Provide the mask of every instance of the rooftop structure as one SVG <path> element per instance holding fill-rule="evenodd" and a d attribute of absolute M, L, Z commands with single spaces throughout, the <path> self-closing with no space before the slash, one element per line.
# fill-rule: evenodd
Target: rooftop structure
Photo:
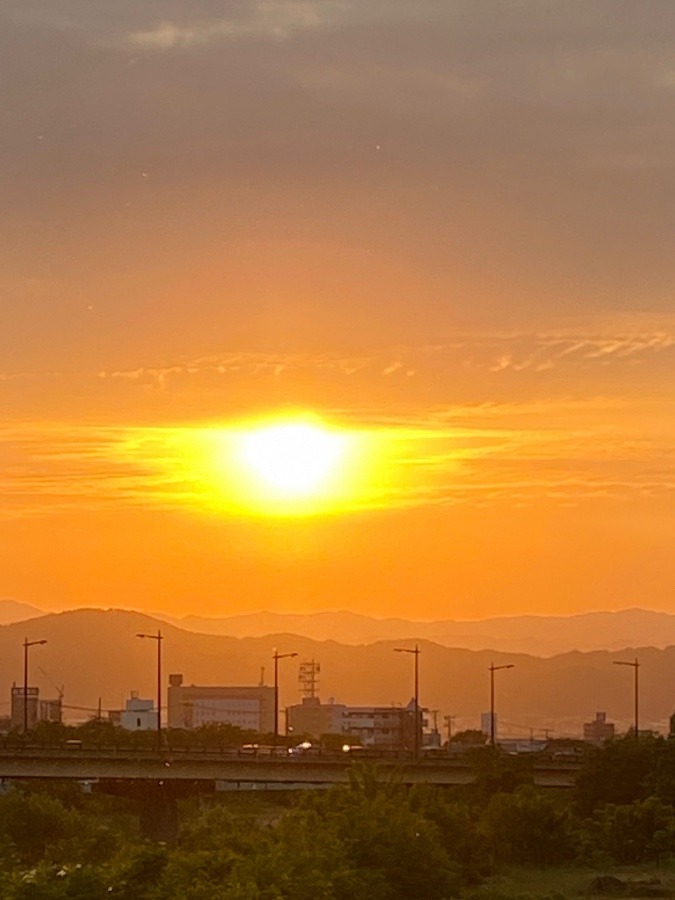
<path fill-rule="evenodd" d="M 599 711 L 592 722 L 584 723 L 583 728 L 583 732 L 584 740 L 591 743 L 600 744 L 607 740 L 612 739 L 615 734 L 615 724 L 607 721 L 605 712 Z"/>

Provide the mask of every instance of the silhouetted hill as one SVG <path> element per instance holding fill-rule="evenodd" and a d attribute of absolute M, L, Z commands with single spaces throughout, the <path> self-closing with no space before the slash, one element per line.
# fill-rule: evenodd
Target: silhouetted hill
<path fill-rule="evenodd" d="M 9 599 L 0 599 L 0 625 L 10 624 L 45 615 L 44 610 L 39 609 L 29 604 Z"/>
<path fill-rule="evenodd" d="M 527 616 L 499 617 L 474 621 L 446 620 L 424 622 L 393 618 L 378 619 L 346 611 L 324 612 L 304 615 L 284 614 L 267 612 L 219 618 L 188 616 L 174 622 L 187 630 L 240 637 L 254 637 L 284 631 L 300 634 L 315 640 L 333 639 L 345 644 L 356 644 L 413 637 L 430 640 L 447 646 L 478 650 L 488 649 L 548 656 L 574 650 L 615 650 L 630 645 L 664 647 L 675 644 L 675 615 L 640 609 L 629 609 L 616 612 L 594 612 L 571 616 Z"/>
<path fill-rule="evenodd" d="M 137 631 L 154 632 L 160 627 L 163 634 L 163 672 L 182 672 L 187 683 L 228 684 L 255 684 L 260 681 L 261 667 L 265 667 L 265 683 L 272 683 L 272 649 L 299 652 L 299 660 L 284 660 L 280 666 L 281 704 L 285 705 L 299 701 L 297 674 L 299 661 L 313 659 L 321 663 L 320 696 L 351 704 L 407 703 L 412 693 L 412 659 L 391 651 L 402 641 L 378 641 L 368 645 L 345 645 L 333 640 L 319 642 L 290 632 L 248 639 L 193 633 L 143 614 L 121 610 L 80 609 L 0 627 L 0 697 L 8 698 L 10 684 L 22 680 L 23 639 L 46 639 L 48 644 L 30 649 L 31 683 L 39 685 L 45 696 L 55 694 L 54 684 L 65 684 L 65 704 L 94 710 L 100 695 L 104 708 L 119 708 L 132 689 L 144 696 L 155 696 L 156 644 L 135 638 Z M 501 722 L 524 728 L 568 720 L 576 729 L 598 709 L 606 710 L 610 718 L 630 722 L 633 708 L 632 671 L 612 666 L 612 661 L 640 656 L 641 696 L 645 723 L 664 723 L 675 705 L 672 676 L 675 671 L 675 647 L 630 649 L 618 654 L 605 651 L 564 653 L 547 659 L 529 655 L 450 648 L 422 639 L 420 663 L 421 702 L 424 706 L 456 715 L 462 728 L 476 723 L 489 702 L 489 664 L 515 663 L 515 668 L 497 675 L 497 707 Z"/>

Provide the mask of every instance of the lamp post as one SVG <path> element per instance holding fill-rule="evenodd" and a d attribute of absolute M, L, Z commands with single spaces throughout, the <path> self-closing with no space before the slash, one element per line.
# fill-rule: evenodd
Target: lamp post
<path fill-rule="evenodd" d="M 637 657 L 636 657 L 633 662 L 627 661 L 613 661 L 613 664 L 632 667 L 634 670 L 634 734 L 635 740 L 639 740 L 639 670 L 640 664 Z"/>
<path fill-rule="evenodd" d="M 421 652 L 417 643 L 414 649 L 408 648 L 394 648 L 394 652 L 413 654 L 415 658 L 414 667 L 414 757 L 416 761 L 419 757 L 420 733 L 419 694 L 419 654 Z"/>
<path fill-rule="evenodd" d="M 148 639 L 157 641 L 157 744 L 158 750 L 161 750 L 162 744 L 162 737 L 161 716 L 162 706 L 161 702 L 162 690 L 161 644 L 163 640 L 162 631 L 158 629 L 157 634 L 137 633 L 137 637 L 143 639 Z"/>
<path fill-rule="evenodd" d="M 494 679 L 494 673 L 500 670 L 513 668 L 515 664 L 507 664 L 499 666 L 495 666 L 492 662 L 489 668 L 490 674 L 490 742 L 491 746 L 495 746 L 496 731 L 495 726 L 495 702 Z"/>
<path fill-rule="evenodd" d="M 278 664 L 280 659 L 297 657 L 299 653 L 293 652 L 280 654 L 275 647 L 273 651 L 274 669 L 274 745 L 276 746 L 278 738 L 279 701 L 278 670 Z"/>
<path fill-rule="evenodd" d="M 29 641 L 26 637 L 23 642 L 24 652 L 24 673 L 23 696 L 23 734 L 26 735 L 28 728 L 28 649 L 33 646 L 47 644 L 46 640 Z"/>

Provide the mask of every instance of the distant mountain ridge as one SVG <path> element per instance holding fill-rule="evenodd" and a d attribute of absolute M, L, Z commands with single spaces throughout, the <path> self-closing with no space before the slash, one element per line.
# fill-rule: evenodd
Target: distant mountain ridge
<path fill-rule="evenodd" d="M 548 656 L 571 651 L 617 650 L 630 645 L 653 646 L 662 649 L 675 643 L 675 614 L 633 608 L 614 612 L 603 611 L 566 616 L 526 616 L 496 617 L 480 620 L 440 620 L 428 622 L 393 618 L 378 619 L 349 611 L 320 612 L 303 615 L 265 612 L 217 618 L 186 616 L 173 622 L 190 631 L 239 637 L 260 637 L 270 633 L 287 632 L 299 634 L 317 640 L 334 640 L 347 644 L 364 644 L 376 641 L 410 638 L 427 639 L 446 646 L 477 650 L 489 649 Z"/>
<path fill-rule="evenodd" d="M 599 611 L 566 616 L 540 616 L 528 615 L 490 618 L 481 620 L 454 620 L 418 621 L 401 618 L 377 618 L 347 610 L 327 611 L 304 614 L 277 613 L 267 611 L 219 617 L 188 615 L 181 618 L 155 613 L 149 615 L 191 632 L 245 638 L 283 633 L 296 634 L 317 641 L 334 640 L 347 645 L 367 644 L 382 640 L 420 639 L 429 640 L 447 647 L 532 654 L 545 657 L 573 651 L 619 650 L 627 646 L 651 646 L 662 649 L 675 644 L 675 614 L 634 608 L 617 611 Z M 12 600 L 0 600 L 0 626 L 27 620 L 47 614 L 34 606 Z"/>
<path fill-rule="evenodd" d="M 40 617 L 0 627 L 0 711 L 7 711 L 11 682 L 22 683 L 23 639 L 48 641 L 30 651 L 30 683 L 39 686 L 44 697 L 54 695 L 56 685 L 65 685 L 66 715 L 81 719 L 93 714 L 100 696 L 104 709 L 121 708 L 133 689 L 148 697 L 155 697 L 156 643 L 138 640 L 137 633 L 163 631 L 162 653 L 166 687 L 169 673 L 181 672 L 187 684 L 271 684 L 273 648 L 300 654 L 297 660 L 286 659 L 280 667 L 281 706 L 299 702 L 298 663 L 313 659 L 321 664 L 319 692 L 321 699 L 358 705 L 407 704 L 412 694 L 412 667 L 408 658 L 391 651 L 403 641 L 420 644 L 420 702 L 426 707 L 455 717 L 455 727 L 478 727 L 480 714 L 489 707 L 489 664 L 513 663 L 514 668 L 497 677 L 497 712 L 504 731 L 527 735 L 530 728 L 580 733 L 582 721 L 591 719 L 598 709 L 626 728 L 633 714 L 632 673 L 611 663 L 639 656 L 642 726 L 664 728 L 675 706 L 675 645 L 666 649 L 639 646 L 638 642 L 620 652 L 567 652 L 546 659 L 522 653 L 451 648 L 417 636 L 372 642 L 366 645 L 342 644 L 335 640 L 319 641 L 288 632 L 245 638 L 194 633 L 146 614 L 124 610 L 82 609 Z"/>
<path fill-rule="evenodd" d="M 9 599 L 0 599 L 0 625 L 12 624 L 16 622 L 24 621 L 44 615 L 45 611 L 27 603 Z"/>

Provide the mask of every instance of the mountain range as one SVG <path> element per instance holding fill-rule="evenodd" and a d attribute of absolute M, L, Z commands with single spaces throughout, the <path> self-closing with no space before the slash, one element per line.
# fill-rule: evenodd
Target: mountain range
<path fill-rule="evenodd" d="M 174 622 L 187 630 L 240 637 L 258 637 L 273 633 L 290 632 L 321 641 L 333 639 L 346 644 L 359 644 L 406 638 L 426 639 L 444 646 L 478 650 L 484 649 L 549 656 L 574 650 L 617 650 L 637 644 L 662 648 L 675 644 L 675 615 L 640 609 L 629 609 L 616 612 L 604 611 L 568 616 L 526 616 L 498 617 L 479 620 L 440 620 L 427 622 L 393 618 L 379 619 L 347 611 L 323 612 L 301 615 L 266 612 L 217 618 L 190 615 Z"/>
<path fill-rule="evenodd" d="M 354 645 L 410 638 L 430 641 L 448 647 L 533 654 L 544 657 L 572 651 L 619 650 L 629 646 L 649 646 L 664 648 L 675 644 L 675 614 L 635 608 L 626 610 L 592 612 L 568 616 L 538 616 L 530 615 L 468 620 L 445 619 L 433 621 L 418 621 L 399 618 L 378 618 L 344 610 L 299 614 L 263 612 L 217 617 L 190 615 L 179 618 L 152 612 L 152 616 L 191 632 L 245 638 L 284 633 L 301 635 L 316 641 L 334 640 L 344 644 Z M 13 623 L 45 615 L 45 611 L 31 605 L 11 600 L 0 600 L 0 625 Z"/>

